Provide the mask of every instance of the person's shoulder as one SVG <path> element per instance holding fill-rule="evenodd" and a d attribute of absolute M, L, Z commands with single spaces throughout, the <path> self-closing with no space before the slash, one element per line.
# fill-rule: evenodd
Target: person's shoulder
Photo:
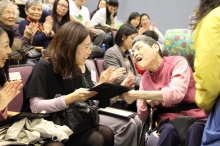
<path fill-rule="evenodd" d="M 34 67 L 35 68 L 39 68 L 37 69 L 41 68 L 39 69 L 45 69 L 52 66 L 52 65 L 49 61 L 45 59 L 42 59 L 38 61 Z"/>
<path fill-rule="evenodd" d="M 106 8 L 102 8 L 100 9 L 95 13 L 105 13 L 106 12 Z"/>
<path fill-rule="evenodd" d="M 115 45 L 114 46 L 109 48 L 105 53 L 106 54 L 107 53 L 108 54 L 112 54 L 116 52 L 117 52 L 118 47 L 119 46 Z"/>
<path fill-rule="evenodd" d="M 217 7 L 211 11 L 208 15 L 217 16 L 219 19 L 220 17 L 219 12 L 220 14 L 220 6 L 219 6 Z"/>
<path fill-rule="evenodd" d="M 25 19 L 26 20 L 21 21 L 19 25 L 20 26 L 21 25 L 25 25 L 31 23 L 29 21 Z"/>
<path fill-rule="evenodd" d="M 83 6 L 82 7 L 81 9 L 84 11 L 88 11 L 89 13 L 89 9 L 87 7 Z"/>

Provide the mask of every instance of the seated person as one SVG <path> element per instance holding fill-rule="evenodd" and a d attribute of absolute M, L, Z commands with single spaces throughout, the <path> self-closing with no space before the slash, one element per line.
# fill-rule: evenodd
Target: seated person
<path fill-rule="evenodd" d="M 10 101 L 13 100 L 14 97 L 20 93 L 20 90 L 23 85 L 22 86 L 21 80 L 11 81 L 7 81 L 9 80 L 8 67 L 7 63 L 8 61 L 9 54 L 12 52 L 10 47 L 12 46 L 14 36 L 13 29 L 8 26 L 2 25 L 0 27 L 0 51 L 0 94 L 0 121 L 7 119 L 7 107 Z M 63 146 L 63 144 L 59 142 L 51 141 L 47 141 L 47 142 L 42 145 L 45 146 Z"/>
<path fill-rule="evenodd" d="M 92 16 L 89 18 L 92 18 L 95 13 L 100 9 L 102 8 L 106 8 L 107 4 L 107 1 L 105 0 L 99 0 L 97 7 L 97 9 L 92 12 L 90 16 Z"/>
<path fill-rule="evenodd" d="M 12 26 L 14 26 L 16 22 L 16 20 L 18 16 L 18 11 L 16 7 L 9 1 L 0 1 L 0 22 L 10 27 L 13 27 L 14 31 L 15 36 L 13 37 L 19 39 L 23 42 L 23 45 L 27 45 L 30 44 L 30 41 L 33 35 L 34 34 L 36 33 L 38 25 L 34 23 L 29 23 L 31 24 L 27 25 L 24 31 L 23 35 L 21 35 L 17 29 Z"/>
<path fill-rule="evenodd" d="M 112 130 L 106 126 L 98 125 L 99 121 L 91 122 L 92 126 L 88 128 L 83 125 L 86 121 L 76 117 L 74 122 L 75 113 L 70 111 L 76 109 L 73 105 L 77 102 L 81 102 L 86 103 L 94 108 L 98 108 L 89 99 L 98 93 L 94 91 L 88 91 L 89 84 L 86 79 L 91 76 L 88 74 L 83 75 L 78 66 L 80 64 L 84 64 L 86 60 L 91 52 L 92 43 L 89 29 L 88 29 L 80 23 L 70 21 L 61 26 L 52 40 L 46 51 L 44 58 L 37 63 L 28 79 L 24 88 L 32 113 L 39 113 L 44 109 L 47 113 L 51 113 L 48 118 L 57 123 L 53 116 L 59 116 L 64 112 L 71 116 L 71 121 L 66 117 L 68 125 L 74 132 L 64 144 L 67 146 L 77 145 L 78 146 L 112 146 L 114 142 L 114 136 Z M 114 72 L 113 67 L 110 67 L 101 74 L 100 81 L 101 82 L 103 78 L 111 82 L 124 72 Z M 96 112 L 94 112 L 94 119 L 100 120 Z M 75 122 L 79 122 L 76 127 L 72 126 Z M 77 116 L 84 117 L 86 115 L 80 115 L 80 111 Z M 84 131 L 80 130 L 84 127 Z M 78 135 L 73 134 L 78 132 Z M 77 36 L 79 37 L 72 37 Z"/>
<path fill-rule="evenodd" d="M 156 27 L 154 22 L 153 21 L 151 25 L 150 22 L 150 18 L 148 14 L 144 13 L 142 14 L 141 15 L 141 22 L 139 30 L 139 34 L 141 34 L 147 30 L 152 30 L 156 32 L 158 34 L 159 38 L 159 42 L 162 43 L 163 43 L 164 38 L 163 34 L 159 31 L 157 27 Z"/>
<path fill-rule="evenodd" d="M 114 134 L 114 146 L 126 146 L 130 145 L 133 146 L 137 146 L 139 141 L 139 137 L 142 129 L 142 124 L 140 120 L 137 116 L 133 118 L 126 118 L 109 114 L 99 113 L 100 121 L 99 125 L 103 125 L 108 127 L 111 128 Z M 89 63 L 89 61 L 88 60 L 84 66 L 84 64 L 80 65 L 79 66 L 84 74 L 91 74 L 91 69 L 94 73 L 95 68 L 94 68 L 93 64 Z M 131 76 L 127 76 L 123 81 L 121 85 L 128 86 L 132 86 L 133 84 L 133 80 Z M 91 76 L 90 78 L 87 78 L 88 83 L 93 86 L 94 81 L 92 82 Z M 117 97 L 115 97 L 111 99 L 112 103 L 116 102 Z M 108 82 L 108 80 L 104 79 L 102 82 Z"/>
<path fill-rule="evenodd" d="M 32 44 L 36 46 L 42 46 L 46 49 L 51 39 L 51 38 L 54 34 L 53 30 L 52 32 L 53 21 L 51 17 L 49 15 L 46 19 L 46 20 L 43 25 L 40 23 L 39 22 L 40 19 L 42 14 L 42 1 L 40 0 L 28 0 L 25 4 L 25 12 L 27 16 L 26 20 L 22 21 L 19 26 L 19 31 L 22 36 L 27 25 L 29 25 L 32 21 L 32 23 L 36 23 L 38 26 L 38 30 L 33 37 L 31 41 L 31 45 Z"/>
<path fill-rule="evenodd" d="M 97 11 L 93 16 L 91 20 L 91 25 L 95 27 L 96 26 L 100 26 L 98 25 L 105 26 L 106 26 L 113 30 L 118 30 L 115 26 L 116 17 L 117 15 L 117 11 L 119 3 L 118 0 L 109 0 L 109 2 L 107 6 L 105 7 L 107 8 L 102 8 Z"/>
<path fill-rule="evenodd" d="M 90 24 L 90 16 L 88 8 L 86 8 L 83 4 L 84 1 L 82 0 L 76 0 L 72 1 L 70 0 L 69 3 L 69 8 L 70 20 L 75 22 L 79 22 L 86 26 L 91 31 L 94 36 L 93 44 L 97 46 L 102 47 L 102 44 L 105 37 L 105 32 L 102 30 L 96 29 L 91 25 Z"/>
<path fill-rule="evenodd" d="M 58 31 L 60 27 L 67 22 L 71 21 L 70 20 L 69 13 L 69 4 L 68 0 L 55 0 L 53 6 L 53 10 L 51 15 L 53 20 L 53 30 L 56 34 L 57 29 Z"/>
<path fill-rule="evenodd" d="M 176 56 L 162 57 L 161 51 L 159 46 L 155 40 L 149 37 L 141 35 L 134 39 L 132 46 L 132 50 L 137 64 L 141 69 L 146 71 L 142 77 L 140 85 L 140 91 L 132 90 L 123 94 L 122 95 L 127 103 L 131 103 L 137 100 L 138 116 L 144 123 L 147 119 L 149 114 L 147 103 L 150 107 L 158 106 L 159 118 L 159 122 L 161 122 L 168 118 L 171 121 L 165 122 L 159 126 L 158 132 L 160 133 L 159 141 L 157 145 L 160 146 L 178 146 L 178 137 L 174 127 L 173 121 L 177 115 L 185 116 L 189 116 L 193 117 L 197 120 L 206 120 L 207 116 L 204 110 L 198 108 L 195 103 L 195 81 L 193 77 L 193 73 L 191 68 L 189 64 L 185 58 L 181 56 Z M 204 123 L 200 122 L 194 122 L 189 128 L 187 132 L 185 141 L 185 145 L 197 146 L 201 145 L 201 140 L 204 127 Z M 178 107 L 179 111 L 173 110 Z"/>
<path fill-rule="evenodd" d="M 110 66 L 112 66 L 116 69 L 122 67 L 126 68 L 126 73 L 114 81 L 117 84 L 121 84 L 124 79 L 128 76 L 130 75 L 133 77 L 135 86 L 138 87 L 141 79 L 141 75 L 138 74 L 135 68 L 133 60 L 131 55 L 130 54 L 129 49 L 131 49 L 132 40 L 138 35 L 138 32 L 136 28 L 129 24 L 125 24 L 121 26 L 117 33 L 115 37 L 115 45 L 107 50 L 105 53 L 104 60 L 104 67 L 107 68 Z"/>
<path fill-rule="evenodd" d="M 140 14 L 136 12 L 132 12 L 129 17 L 126 23 L 127 23 L 133 26 L 138 29 L 139 29 L 140 23 Z"/>

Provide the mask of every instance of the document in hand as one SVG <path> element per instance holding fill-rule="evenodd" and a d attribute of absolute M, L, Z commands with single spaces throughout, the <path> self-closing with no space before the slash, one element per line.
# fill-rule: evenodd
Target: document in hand
<path fill-rule="evenodd" d="M 105 99 L 109 99 L 121 94 L 130 90 L 133 89 L 132 87 L 124 86 L 111 83 L 107 83 L 105 82 L 101 84 L 89 89 L 89 91 L 94 91 L 98 92 L 98 94 L 91 98 L 89 99 L 98 100 L 103 100 L 103 98 Z"/>

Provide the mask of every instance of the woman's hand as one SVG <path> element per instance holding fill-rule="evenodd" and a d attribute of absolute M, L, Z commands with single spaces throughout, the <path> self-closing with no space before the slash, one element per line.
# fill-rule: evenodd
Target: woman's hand
<path fill-rule="evenodd" d="M 20 93 L 20 89 L 23 85 L 21 80 L 18 80 L 14 81 L 6 82 L 4 85 L 0 90 L 0 110 L 3 110 L 9 103 L 14 97 Z"/>
<path fill-rule="evenodd" d="M 112 66 L 108 67 L 105 71 L 103 71 L 100 76 L 99 83 L 97 84 L 100 84 L 104 82 L 108 82 L 111 83 L 116 79 L 121 76 L 125 73 L 125 68 L 119 68 L 115 70 L 114 67 L 110 67 Z"/>
<path fill-rule="evenodd" d="M 27 26 L 25 28 L 24 33 L 23 37 L 24 36 L 29 39 L 31 39 L 36 33 L 39 29 L 38 28 L 38 24 L 32 22 Z"/>
<path fill-rule="evenodd" d="M 140 27 L 138 31 L 138 34 L 141 35 L 143 35 L 141 34 L 147 30 L 147 29 L 143 27 Z"/>
<path fill-rule="evenodd" d="M 127 76 L 123 81 L 121 84 L 121 85 L 126 86 L 134 87 L 135 86 L 134 83 L 134 78 L 133 80 L 132 76 Z"/>
<path fill-rule="evenodd" d="M 44 31 L 46 31 L 47 35 L 49 35 L 49 34 L 52 30 L 53 24 L 53 20 L 51 16 L 47 16 L 45 21 L 43 25 Z"/>
<path fill-rule="evenodd" d="M 137 100 L 137 96 L 136 98 L 137 94 L 137 91 L 133 90 L 126 92 L 122 94 L 121 95 L 128 104 L 130 104 Z"/>
<path fill-rule="evenodd" d="M 98 92 L 92 91 L 88 91 L 88 89 L 84 88 L 80 88 L 76 90 L 72 93 L 70 94 L 69 94 L 64 97 L 66 104 L 67 105 L 72 104 L 70 103 L 81 101 L 85 101 L 91 97 L 95 96 L 97 93 Z"/>

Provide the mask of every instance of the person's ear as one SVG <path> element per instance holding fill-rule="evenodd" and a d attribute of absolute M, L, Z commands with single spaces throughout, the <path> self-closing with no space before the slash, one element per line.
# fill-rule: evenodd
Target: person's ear
<path fill-rule="evenodd" d="M 27 12 L 28 14 L 28 10 L 25 8 L 24 7 L 25 14 L 28 15 Z"/>
<path fill-rule="evenodd" d="M 122 39 L 123 41 L 127 38 L 126 37 L 125 35 L 122 35 Z"/>
<path fill-rule="evenodd" d="M 153 49 L 157 52 L 159 52 L 159 48 L 160 49 L 158 44 L 156 43 L 155 42 L 152 46 Z"/>

